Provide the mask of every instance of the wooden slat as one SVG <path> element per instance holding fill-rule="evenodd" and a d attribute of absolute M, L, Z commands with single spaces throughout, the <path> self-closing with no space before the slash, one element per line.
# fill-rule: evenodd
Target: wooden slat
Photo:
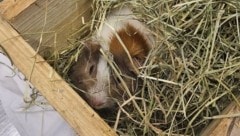
<path fill-rule="evenodd" d="M 4 1 L 0 2 L 0 12 L 2 16 L 9 20 L 16 16 L 30 5 L 36 1 L 37 0 L 2 0 Z"/>
<path fill-rule="evenodd" d="M 74 33 L 79 30 L 82 25 L 82 18 L 86 21 L 91 17 L 90 11 L 91 7 L 92 0 L 38 0 L 22 12 L 12 20 L 10 20 L 10 23 L 35 50 L 40 47 L 40 51 L 47 49 L 50 52 L 57 52 L 68 45 L 67 39 Z M 39 53 L 44 57 L 50 53 L 45 54 L 41 52 Z"/>
<path fill-rule="evenodd" d="M 80 136 L 113 136 L 117 134 L 95 113 L 72 89 L 49 65 L 48 63 L 44 61 L 42 57 L 38 55 L 24 39 L 0 16 L 0 43 L 10 56 L 15 65 L 30 81 L 59 113 L 74 129 Z"/>
<path fill-rule="evenodd" d="M 240 108 L 236 103 L 232 103 L 226 108 L 222 114 L 222 115 L 226 116 L 230 116 L 231 117 L 226 117 L 219 119 L 215 119 L 210 125 L 205 128 L 201 134 L 201 136 L 239 136 L 240 134 L 240 119 L 239 115 L 238 118 L 236 115 L 240 113 Z"/>

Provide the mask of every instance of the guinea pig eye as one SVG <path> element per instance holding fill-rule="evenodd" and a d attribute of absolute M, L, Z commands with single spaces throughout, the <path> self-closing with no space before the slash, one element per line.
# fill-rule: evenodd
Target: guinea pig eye
<path fill-rule="evenodd" d="M 89 69 L 89 74 L 93 74 L 95 67 L 94 65 L 91 65 Z"/>
<path fill-rule="evenodd" d="M 117 84 L 120 84 L 121 82 L 121 80 L 117 77 L 116 76 L 115 80 Z"/>

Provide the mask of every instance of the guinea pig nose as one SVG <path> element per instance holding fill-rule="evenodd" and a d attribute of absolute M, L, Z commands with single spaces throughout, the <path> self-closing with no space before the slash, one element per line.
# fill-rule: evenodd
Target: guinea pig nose
<path fill-rule="evenodd" d="M 93 107 L 97 109 L 103 105 L 104 103 L 104 101 L 99 99 L 93 99 L 90 101 L 90 105 Z"/>

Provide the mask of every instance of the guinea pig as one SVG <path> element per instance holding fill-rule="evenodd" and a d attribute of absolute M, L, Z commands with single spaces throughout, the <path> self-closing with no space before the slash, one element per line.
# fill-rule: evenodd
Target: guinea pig
<path fill-rule="evenodd" d="M 69 76 L 73 84 L 77 87 L 85 92 L 84 94 L 85 98 L 90 105 L 95 109 L 110 108 L 114 106 L 116 101 L 123 99 L 123 95 L 126 93 L 121 81 L 124 81 L 130 91 L 134 92 L 136 88 L 138 69 L 144 62 L 149 52 L 153 46 L 153 37 L 148 29 L 141 22 L 137 20 L 132 11 L 128 8 L 122 8 L 112 12 L 106 19 L 102 24 L 95 35 L 89 40 L 84 43 L 82 51 L 77 60 L 70 70 L 71 71 Z M 119 71 L 121 75 L 122 80 L 119 80 L 112 71 L 106 59 L 100 50 L 100 49 L 111 54 L 113 62 Z"/>

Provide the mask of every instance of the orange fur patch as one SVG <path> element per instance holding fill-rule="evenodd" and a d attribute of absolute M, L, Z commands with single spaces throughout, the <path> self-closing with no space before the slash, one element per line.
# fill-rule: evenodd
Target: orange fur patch
<path fill-rule="evenodd" d="M 121 70 L 123 73 L 123 71 L 127 74 L 131 72 L 137 73 L 136 69 L 133 67 L 136 67 L 136 68 L 141 66 L 145 60 L 145 58 L 147 55 L 149 51 L 151 46 L 149 45 L 143 35 L 137 29 L 132 26 L 128 24 L 125 28 L 122 29 L 117 32 L 118 35 L 122 41 L 123 45 L 121 43 L 118 38 L 114 35 L 112 36 L 110 44 L 110 52 L 113 54 L 115 63 L 116 63 Z M 123 47 L 124 46 L 125 44 L 125 46 L 129 53 L 132 59 L 135 66 L 132 66 L 127 54 Z"/>
<path fill-rule="evenodd" d="M 145 58 L 148 53 L 150 49 L 148 48 L 151 46 L 147 45 L 147 44 L 146 40 L 142 34 L 136 29 L 132 26 L 128 24 L 126 28 L 122 29 L 121 30 L 117 32 L 122 41 L 126 47 L 132 58 L 143 59 Z M 116 57 L 127 57 L 124 49 L 119 41 L 115 35 L 113 35 L 113 36 L 111 39 L 110 48 L 110 52 Z"/>

